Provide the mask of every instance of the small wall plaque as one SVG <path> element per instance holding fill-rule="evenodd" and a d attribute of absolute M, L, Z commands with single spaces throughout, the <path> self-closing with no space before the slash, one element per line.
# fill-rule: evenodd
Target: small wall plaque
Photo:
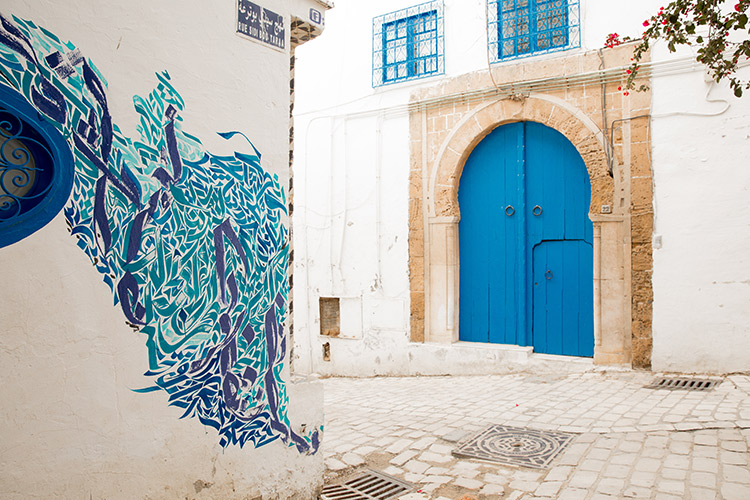
<path fill-rule="evenodd" d="M 284 17 L 276 13 L 247 0 L 238 0 L 237 25 L 237 33 L 241 34 L 263 43 L 282 50 L 285 48 L 285 34 Z"/>
<path fill-rule="evenodd" d="M 315 9 L 311 8 L 310 7 L 309 13 L 310 21 L 316 24 L 321 25 L 323 21 L 323 17 L 321 12 Z"/>

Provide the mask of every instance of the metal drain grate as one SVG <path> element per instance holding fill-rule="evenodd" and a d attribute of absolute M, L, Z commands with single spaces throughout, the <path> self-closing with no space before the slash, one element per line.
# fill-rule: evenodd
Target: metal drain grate
<path fill-rule="evenodd" d="M 646 388 L 653 389 L 678 390 L 707 391 L 712 390 L 722 381 L 718 380 L 689 378 L 677 378 L 663 377 L 644 387 Z"/>
<path fill-rule="evenodd" d="M 408 483 L 399 480 L 390 476 L 376 471 L 368 470 L 363 474 L 355 478 L 338 485 L 329 485 L 324 487 L 321 494 L 321 500 L 389 500 L 414 489 L 414 487 Z"/>
<path fill-rule="evenodd" d="M 550 464 L 572 441 L 576 435 L 571 433 L 542 431 L 498 425 L 492 425 L 468 440 L 452 452 L 456 456 L 492 461 L 510 465 L 516 465 L 534 468 L 547 468 Z"/>

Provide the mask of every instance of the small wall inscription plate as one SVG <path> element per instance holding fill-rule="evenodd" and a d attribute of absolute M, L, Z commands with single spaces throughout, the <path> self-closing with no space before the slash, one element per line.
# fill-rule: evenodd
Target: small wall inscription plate
<path fill-rule="evenodd" d="M 285 48 L 285 34 L 284 17 L 276 13 L 247 0 L 238 0 L 237 25 L 237 33 L 241 34 L 263 43 L 282 50 Z"/>

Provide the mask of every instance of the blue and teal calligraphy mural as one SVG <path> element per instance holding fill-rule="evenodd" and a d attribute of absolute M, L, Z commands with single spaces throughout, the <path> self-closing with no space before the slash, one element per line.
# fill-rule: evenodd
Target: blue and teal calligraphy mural
<path fill-rule="evenodd" d="M 17 91 L 66 137 L 75 160 L 75 175 L 72 194 L 63 211 L 71 234 L 102 276 L 130 325 L 144 334 L 148 355 L 147 377 L 153 382 L 139 392 L 165 391 L 170 405 L 183 409 L 183 417 L 195 417 L 218 431 L 221 446 L 251 444 L 257 448 L 278 438 L 306 454 L 318 450 L 320 428 L 303 436 L 293 433 L 287 415 L 288 399 L 282 373 L 287 340 L 282 325 L 287 309 L 288 234 L 284 222 L 287 201 L 277 178 L 261 168 L 261 155 L 248 140 L 248 152 L 223 157 L 209 153 L 198 138 L 183 130 L 181 115 L 186 105 L 166 72 L 156 75 L 159 84 L 147 97 L 133 97 L 139 118 L 138 139 L 126 137 L 110 115 L 106 81 L 94 64 L 69 42 L 64 43 L 53 34 L 28 21 L 0 16 L 0 83 Z M 242 135 L 239 131 L 219 134 L 226 139 Z"/>

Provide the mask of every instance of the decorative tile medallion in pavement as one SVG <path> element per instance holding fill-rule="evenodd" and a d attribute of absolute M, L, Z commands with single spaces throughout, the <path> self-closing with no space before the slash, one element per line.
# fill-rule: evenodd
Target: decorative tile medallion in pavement
<path fill-rule="evenodd" d="M 570 444 L 577 435 L 571 433 L 542 431 L 498 425 L 492 425 L 464 442 L 453 451 L 453 455 L 459 457 L 472 458 L 507 464 L 541 469 L 547 468 L 554 459 Z"/>

